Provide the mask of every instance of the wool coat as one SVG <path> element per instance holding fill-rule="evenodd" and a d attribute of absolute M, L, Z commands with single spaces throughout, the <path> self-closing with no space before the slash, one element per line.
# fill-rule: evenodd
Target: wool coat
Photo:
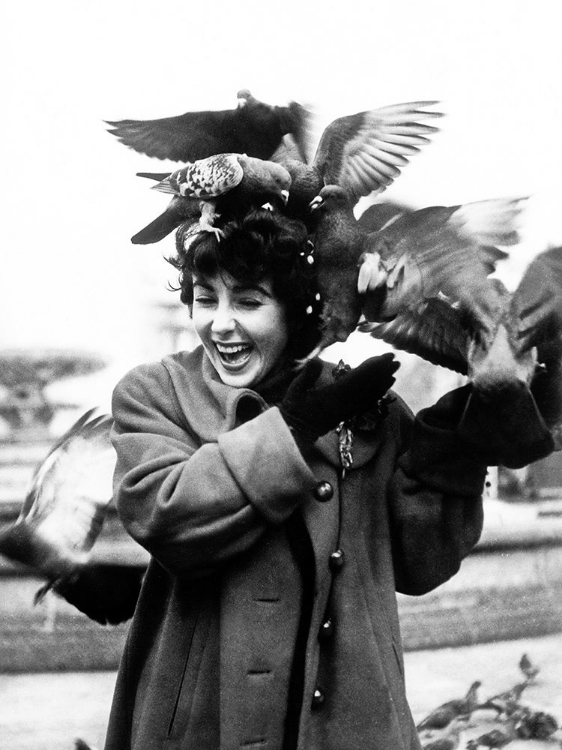
<path fill-rule="evenodd" d="M 152 555 L 120 665 L 105 750 L 414 750 L 420 747 L 405 695 L 404 670 L 395 591 L 420 596 L 451 577 L 480 537 L 482 522 L 481 495 L 486 468 L 469 456 L 457 440 L 446 410 L 432 408 L 415 420 L 398 396 L 391 402 L 386 416 L 368 429 L 354 431 L 353 465 L 343 477 L 336 431 L 323 437 L 303 456 L 276 406 L 270 406 L 253 390 L 223 385 L 201 347 L 135 369 L 121 380 L 114 392 L 115 500 L 126 530 Z M 333 367 L 325 363 L 320 382 L 330 382 Z"/>

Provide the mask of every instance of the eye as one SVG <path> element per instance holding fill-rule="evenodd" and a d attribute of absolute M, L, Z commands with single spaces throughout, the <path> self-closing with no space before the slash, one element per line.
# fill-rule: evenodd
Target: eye
<path fill-rule="evenodd" d="M 199 293 L 194 297 L 194 301 L 197 305 L 202 306 L 209 306 L 215 303 L 215 299 L 210 294 Z"/>
<path fill-rule="evenodd" d="M 238 304 L 243 307 L 251 309 L 258 308 L 263 304 L 261 300 L 256 298 L 249 297 L 245 297 L 238 300 Z"/>

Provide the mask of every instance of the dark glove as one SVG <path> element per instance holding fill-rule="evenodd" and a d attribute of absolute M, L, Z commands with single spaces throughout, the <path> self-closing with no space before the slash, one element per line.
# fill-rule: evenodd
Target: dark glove
<path fill-rule="evenodd" d="M 444 394 L 433 406 L 421 410 L 415 417 L 409 449 L 400 457 L 400 465 L 407 475 L 425 483 L 434 489 L 451 495 L 474 496 L 481 494 L 486 474 L 487 461 L 468 443 L 459 435 L 458 425 L 465 410 L 472 386 L 467 385 Z M 480 439 L 478 449 L 482 448 L 484 441 Z"/>
<path fill-rule="evenodd" d="M 381 356 L 370 358 L 329 385 L 314 387 L 322 369 L 322 363 L 319 359 L 308 362 L 302 372 L 295 378 L 279 406 L 281 414 L 293 432 L 299 445 L 314 443 L 319 437 L 334 429 L 342 422 L 371 410 L 386 393 L 395 381 L 394 374 L 400 365 L 395 361 L 392 352 Z"/>
<path fill-rule="evenodd" d="M 71 604 L 90 618 L 104 625 L 108 624 L 115 625 L 129 620 L 133 615 L 140 590 L 143 577 L 145 572 L 145 568 L 113 565 L 103 565 L 99 564 L 86 567 L 70 580 L 61 582 L 54 585 L 54 590 Z"/>
<path fill-rule="evenodd" d="M 481 457 L 488 466 L 502 465 L 509 468 L 521 468 L 550 454 L 554 449 L 554 442 L 551 432 L 547 426 L 531 390 L 521 382 L 520 388 L 511 388 L 507 394 L 497 393 L 487 396 L 476 389 L 472 389 L 459 423 L 458 434 L 477 456 Z"/>
<path fill-rule="evenodd" d="M 469 384 L 445 394 L 433 407 L 423 411 L 424 419 L 429 426 L 451 430 L 455 440 L 460 440 L 466 451 L 466 458 L 487 466 L 503 465 L 509 468 L 520 468 L 548 455 L 552 452 L 554 445 L 550 431 L 546 425 L 530 390 L 522 384 L 519 390 L 512 389 L 506 394 L 498 392 L 488 397 Z"/>

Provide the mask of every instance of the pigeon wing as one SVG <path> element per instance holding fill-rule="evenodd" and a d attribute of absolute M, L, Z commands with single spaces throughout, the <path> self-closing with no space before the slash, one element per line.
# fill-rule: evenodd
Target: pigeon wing
<path fill-rule="evenodd" d="M 151 188 L 161 192 L 202 200 L 215 198 L 227 192 L 237 186 L 242 180 L 244 172 L 236 154 L 224 154 L 223 153 L 189 163 L 181 169 L 174 172 L 165 179 Z"/>
<path fill-rule="evenodd" d="M 433 101 L 393 105 L 359 113 L 334 120 L 325 130 L 320 140 L 314 161 L 324 179 L 324 184 L 337 184 L 345 188 L 356 201 L 362 196 L 385 189 L 400 175 L 402 168 L 408 164 L 410 158 L 429 142 L 429 138 L 438 128 L 418 121 L 431 118 L 441 117 L 442 113 L 427 111 L 423 108 L 437 104 Z"/>
<path fill-rule="evenodd" d="M 92 410 L 80 418 L 58 442 L 36 471 L 17 521 L 0 535 L 0 552 L 31 567 L 51 579 L 67 575 L 87 561 L 89 552 L 100 532 L 112 495 L 112 480 L 116 457 L 108 436 L 113 420 L 107 415 L 94 417 Z"/>
<path fill-rule="evenodd" d="M 106 121 L 110 128 L 109 132 L 125 145 L 151 157 L 186 163 L 224 152 L 238 152 L 268 160 L 279 145 L 284 134 L 293 133 L 299 153 L 303 153 L 306 132 L 307 110 L 296 102 L 292 102 L 286 107 L 276 107 L 257 100 L 245 89 L 238 93 L 239 105 L 233 109 L 214 111 L 196 111 L 159 119 Z"/>
<path fill-rule="evenodd" d="M 469 343 L 469 337 L 459 312 L 446 299 L 434 298 L 420 302 L 417 308 L 405 310 L 390 321 L 379 323 L 366 323 L 359 326 L 359 330 L 370 333 L 373 337 L 385 341 L 395 348 L 414 354 L 432 363 L 463 374 L 467 373 L 467 354 Z"/>
<path fill-rule="evenodd" d="M 501 290 L 488 279 L 490 266 L 481 255 L 480 246 L 464 232 L 460 232 L 451 219 L 457 208 L 433 207 L 401 215 L 384 229 L 369 236 L 374 238 L 369 250 L 380 255 L 380 263 L 386 273 L 383 299 L 379 290 L 366 294 L 363 312 L 368 321 L 385 324 L 374 335 L 430 361 L 465 373 L 468 341 L 485 337 L 495 329 L 497 319 L 503 304 Z"/>

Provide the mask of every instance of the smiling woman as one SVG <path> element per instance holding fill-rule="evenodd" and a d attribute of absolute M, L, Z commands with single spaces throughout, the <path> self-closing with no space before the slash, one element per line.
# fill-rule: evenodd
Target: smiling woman
<path fill-rule="evenodd" d="M 485 456 L 475 454 L 454 429 L 467 397 L 466 388 L 450 394 L 415 418 L 396 394 L 388 394 L 398 365 L 391 354 L 370 358 L 354 369 L 309 357 L 320 339 L 321 322 L 314 253 L 305 225 L 275 210 L 258 209 L 220 226 L 225 237 L 181 227 L 177 235 L 177 256 L 170 260 L 179 272 L 181 299 L 189 308 L 202 346 L 135 368 L 118 383 L 113 397 L 113 441 L 117 455 L 113 498 L 126 529 L 151 555 L 122 660 L 108 730 L 106 750 L 157 750 L 167 747 L 219 750 L 266 746 L 272 750 L 359 750 L 369 747 L 417 750 L 420 746 L 406 700 L 395 591 L 417 595 L 431 590 L 452 576 L 478 540 L 482 523 L 481 495 L 486 471 Z"/>

